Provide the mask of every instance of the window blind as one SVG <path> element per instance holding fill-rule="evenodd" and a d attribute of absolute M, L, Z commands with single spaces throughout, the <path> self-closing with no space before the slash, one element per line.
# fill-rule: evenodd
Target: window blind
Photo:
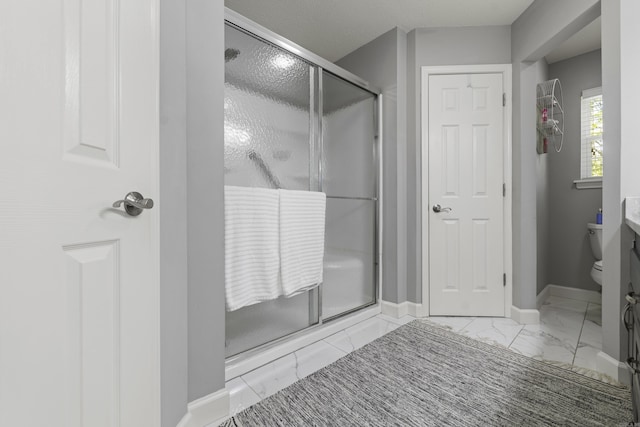
<path fill-rule="evenodd" d="M 603 162 L 603 113 L 602 91 L 599 87 L 582 91 L 581 106 L 581 179 L 593 177 L 602 176 L 603 172 L 602 166 Z"/>

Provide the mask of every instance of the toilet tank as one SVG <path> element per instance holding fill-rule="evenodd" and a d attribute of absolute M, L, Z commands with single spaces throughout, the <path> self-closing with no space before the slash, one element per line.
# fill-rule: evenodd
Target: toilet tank
<path fill-rule="evenodd" d="M 590 242 L 592 250 L 594 257 L 598 260 L 602 260 L 602 224 L 588 223 L 587 227 L 588 229 Z"/>

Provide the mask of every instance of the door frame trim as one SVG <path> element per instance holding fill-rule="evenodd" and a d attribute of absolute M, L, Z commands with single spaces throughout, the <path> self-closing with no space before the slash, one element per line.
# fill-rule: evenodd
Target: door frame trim
<path fill-rule="evenodd" d="M 491 73 L 502 74 L 506 104 L 503 110 L 504 127 L 503 132 L 503 157 L 504 179 L 506 186 L 503 209 L 504 227 L 503 243 L 504 253 L 504 264 L 506 279 L 504 309 L 504 317 L 511 317 L 513 277 L 512 248 L 512 68 L 511 64 L 501 64 L 479 65 L 443 66 L 421 66 L 421 108 L 420 117 L 421 133 L 420 137 L 421 159 L 420 173 L 421 177 L 421 211 L 420 209 L 422 267 L 421 272 L 422 306 L 424 315 L 429 316 L 430 305 L 429 296 L 429 216 L 425 214 L 429 208 L 428 150 L 429 138 L 428 126 L 429 120 L 428 100 L 429 90 L 428 80 L 430 75 L 469 74 L 486 74 Z"/>

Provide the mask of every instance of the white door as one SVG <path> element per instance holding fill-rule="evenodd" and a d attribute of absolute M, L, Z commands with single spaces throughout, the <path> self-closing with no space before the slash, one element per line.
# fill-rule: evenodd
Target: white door
<path fill-rule="evenodd" d="M 156 0 L 9 0 L 0 2 L 0 306 L 0 426 L 103 427 L 159 426 L 159 343 L 158 218 L 157 206 L 133 218 L 111 204 L 132 190 L 154 199 L 158 197 L 158 6 Z"/>
<path fill-rule="evenodd" d="M 429 253 L 430 315 L 487 316 L 504 316 L 505 305 L 503 235 L 503 137 L 503 83 L 502 73 L 490 74 L 429 75 L 428 119 L 429 153 Z"/>

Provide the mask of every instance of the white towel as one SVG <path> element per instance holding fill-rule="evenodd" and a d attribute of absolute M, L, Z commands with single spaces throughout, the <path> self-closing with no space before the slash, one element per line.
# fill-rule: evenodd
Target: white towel
<path fill-rule="evenodd" d="M 225 272 L 226 306 L 228 311 L 236 310 L 242 307 L 277 298 L 280 294 L 279 275 L 280 260 L 279 247 L 279 197 L 278 190 L 244 187 L 225 186 Z"/>
<path fill-rule="evenodd" d="M 323 279 L 323 268 L 325 221 L 326 195 L 320 192 L 280 190 L 280 256 L 282 293 L 286 296 L 291 296 L 313 288 L 321 283 Z"/>

